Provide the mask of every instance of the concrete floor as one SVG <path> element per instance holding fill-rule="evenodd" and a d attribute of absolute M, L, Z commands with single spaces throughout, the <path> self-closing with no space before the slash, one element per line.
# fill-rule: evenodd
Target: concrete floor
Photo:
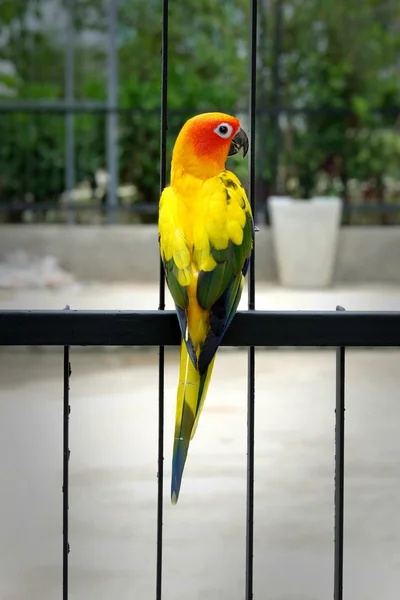
<path fill-rule="evenodd" d="M 70 599 L 75 600 L 150 600 L 155 597 L 155 562 L 157 462 L 157 352 L 152 350 L 141 354 L 129 350 L 92 353 L 77 350 L 72 352 L 70 471 Z M 256 600 L 325 600 L 332 597 L 333 563 L 333 493 L 335 361 L 333 351 L 282 351 L 257 351 L 255 555 L 254 582 Z M 166 371 L 164 600 L 240 600 L 244 598 L 246 436 L 246 353 L 224 349 L 219 353 L 205 408 L 190 452 L 178 506 L 172 507 L 169 500 L 170 465 L 177 371 L 177 351 L 168 351 Z M 53 600 L 61 597 L 62 467 L 62 353 L 9 351 L 0 351 L 0 468 L 2 487 L 0 498 L 0 600 Z M 399 351 L 349 351 L 347 364 L 345 598 L 349 600 L 398 600 L 400 583 L 400 452 Z"/>

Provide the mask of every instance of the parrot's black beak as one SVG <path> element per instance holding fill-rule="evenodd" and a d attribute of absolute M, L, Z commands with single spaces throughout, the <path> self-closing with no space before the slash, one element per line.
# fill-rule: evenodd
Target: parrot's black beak
<path fill-rule="evenodd" d="M 232 140 L 229 151 L 228 156 L 236 155 L 239 151 L 239 150 L 243 148 L 243 158 L 245 157 L 248 151 L 249 147 L 249 141 L 247 136 L 245 132 L 240 128 Z"/>

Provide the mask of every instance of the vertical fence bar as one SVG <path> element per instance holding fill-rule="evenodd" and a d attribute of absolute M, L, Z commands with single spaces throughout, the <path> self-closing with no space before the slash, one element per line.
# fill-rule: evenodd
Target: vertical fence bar
<path fill-rule="evenodd" d="M 334 497 L 335 505 L 334 576 L 334 600 L 343 600 L 343 556 L 344 534 L 344 450 L 345 418 L 345 347 L 338 347 L 336 351 L 336 399 L 335 422 L 335 493 Z M 344 311 L 343 307 L 337 305 L 336 311 Z"/>
<path fill-rule="evenodd" d="M 249 347 L 248 354 L 248 391 L 247 458 L 247 487 L 246 510 L 246 573 L 245 596 L 246 600 L 251 600 L 253 596 L 253 557 L 254 535 L 254 418 L 255 386 L 255 347 Z M 250 65 L 249 128 L 250 142 L 249 165 L 249 199 L 254 216 L 255 200 L 255 148 L 256 84 L 257 38 L 257 0 L 251 0 L 250 46 Z M 255 264 L 254 257 L 255 247 L 250 262 L 248 290 L 248 310 L 255 310 Z"/>
<path fill-rule="evenodd" d="M 108 0 L 108 66 L 107 89 L 107 134 L 106 138 L 107 154 L 107 169 L 108 177 L 107 200 L 107 215 L 109 223 L 115 223 L 116 219 L 117 200 L 118 190 L 118 114 L 117 110 L 118 106 L 117 45 L 117 6 L 118 0 Z"/>
<path fill-rule="evenodd" d="M 70 108 L 74 101 L 74 29 L 73 14 L 74 0 L 69 0 L 66 13 L 65 44 L 65 91 L 64 95 L 67 106 L 65 116 L 65 184 L 67 211 L 67 220 L 68 224 L 73 224 L 75 220 L 75 213 L 72 201 L 72 191 L 75 186 L 75 117 Z"/>
<path fill-rule="evenodd" d="M 159 380 L 158 403 L 159 407 L 158 420 L 158 490 L 157 513 L 157 552 L 156 575 L 156 600 L 161 600 L 162 596 L 162 566 L 163 544 L 163 482 L 164 470 L 163 468 L 164 454 L 164 368 L 165 364 L 164 347 L 160 345 L 159 352 Z M 166 164 L 167 142 L 167 103 L 168 81 L 168 0 L 162 0 L 162 28 L 161 51 L 161 102 L 160 125 L 160 196 L 166 184 Z M 165 310 L 165 281 L 163 265 L 160 258 L 159 287 L 159 310 Z"/>
<path fill-rule="evenodd" d="M 69 493 L 69 416 L 70 412 L 69 395 L 69 381 L 71 373 L 70 362 L 70 350 L 69 346 L 64 346 L 63 382 L 63 483 L 62 487 L 63 499 L 63 582 L 63 600 L 68 600 L 68 558 L 70 547 L 69 548 L 68 527 Z"/>

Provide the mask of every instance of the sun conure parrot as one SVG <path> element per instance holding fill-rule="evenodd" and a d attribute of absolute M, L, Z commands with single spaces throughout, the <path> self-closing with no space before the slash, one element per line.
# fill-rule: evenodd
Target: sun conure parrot
<path fill-rule="evenodd" d="M 188 120 L 181 129 L 173 148 L 170 183 L 162 192 L 159 208 L 159 234 L 160 250 L 168 286 L 175 303 L 182 337 L 172 466 L 171 501 L 175 505 L 179 496 L 182 476 L 190 441 L 194 435 L 205 399 L 217 349 L 238 307 L 252 250 L 254 230 L 251 208 L 245 192 L 238 178 L 225 168 L 226 159 L 243 148 L 243 157 L 247 153 L 249 141 L 237 118 L 223 113 L 213 112 L 198 115 Z"/>

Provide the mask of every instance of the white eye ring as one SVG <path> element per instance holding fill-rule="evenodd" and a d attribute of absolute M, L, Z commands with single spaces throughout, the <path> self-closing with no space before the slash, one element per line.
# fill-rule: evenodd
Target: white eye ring
<path fill-rule="evenodd" d="M 233 130 L 232 126 L 227 123 L 223 122 L 218 125 L 214 131 L 217 135 L 224 139 L 228 139 L 231 135 Z"/>

